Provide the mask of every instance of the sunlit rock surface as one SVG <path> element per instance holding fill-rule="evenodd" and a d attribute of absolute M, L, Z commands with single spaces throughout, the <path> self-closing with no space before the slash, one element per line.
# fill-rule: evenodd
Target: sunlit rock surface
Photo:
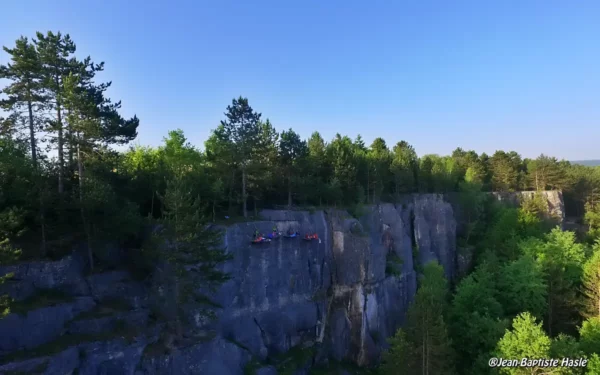
<path fill-rule="evenodd" d="M 211 296 L 220 307 L 215 321 L 205 322 L 195 310 L 186 311 L 199 327 L 215 331 L 215 338 L 163 353 L 146 350 L 160 337 L 160 327 L 131 341 L 124 338 L 75 344 L 53 355 L 14 361 L 2 359 L 18 350 L 34 348 L 64 334 L 95 334 L 116 329 L 118 321 L 137 326 L 147 325 L 149 319 L 148 290 L 141 282 L 130 279 L 125 271 L 111 271 L 84 277 L 82 261 L 70 256 L 58 262 L 37 262 L 0 268 L 1 275 L 11 272 L 16 276 L 1 290 L 17 299 L 28 298 L 40 289 L 57 289 L 72 295 L 73 301 L 31 311 L 24 315 L 11 314 L 0 322 L 0 374 L 15 372 L 49 374 L 67 373 L 92 374 L 243 374 L 245 366 L 251 362 L 257 363 L 257 374 L 277 374 L 276 368 L 263 360 L 287 355 L 290 350 L 309 348 L 312 355 L 297 369 L 303 374 L 312 363 L 320 363 L 331 359 L 365 365 L 375 364 L 389 337 L 403 324 L 408 307 L 416 292 L 419 266 L 435 259 L 442 265 L 449 280 L 454 280 L 465 262 L 457 255 L 457 205 L 446 197 L 435 194 L 416 194 L 403 197 L 401 203 L 366 206 L 358 219 L 341 210 L 309 211 L 266 210 L 261 212 L 261 221 L 237 223 L 224 228 L 224 244 L 233 259 L 222 266 L 232 277 Z M 307 241 L 302 238 L 278 238 L 269 243 L 251 244 L 253 231 L 269 234 L 274 226 L 281 232 L 317 233 L 320 239 Z M 119 297 L 127 302 L 127 309 L 110 316 L 88 316 L 77 320 L 77 315 L 101 305 L 103 300 Z M 545 192 L 550 208 L 557 217 L 563 217 L 562 195 L 558 192 Z M 495 195 L 495 198 L 518 205 L 519 195 Z"/>

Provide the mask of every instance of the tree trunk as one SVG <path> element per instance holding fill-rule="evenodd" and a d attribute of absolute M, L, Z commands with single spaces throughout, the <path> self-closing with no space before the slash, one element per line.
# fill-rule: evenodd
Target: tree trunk
<path fill-rule="evenodd" d="M 73 160 L 74 155 L 73 144 L 73 129 L 71 124 L 70 121 L 67 125 L 67 129 L 68 149 L 68 161 L 69 169 L 70 173 L 72 173 L 72 169 L 74 165 Z"/>
<path fill-rule="evenodd" d="M 61 111 L 60 102 L 57 102 L 57 115 L 58 137 L 58 191 L 61 195 L 64 191 L 64 160 L 63 145 L 64 141 L 63 136 L 63 127 L 61 115 Z"/>
<path fill-rule="evenodd" d="M 548 303 L 548 333 L 550 337 L 552 337 L 552 333 L 553 315 L 553 311 L 552 290 L 552 283 L 549 284 Z"/>
<path fill-rule="evenodd" d="M 243 217 L 247 219 L 247 208 L 246 203 L 247 205 L 246 188 L 246 171 L 245 167 L 242 167 L 242 197 L 243 213 Z"/>
<path fill-rule="evenodd" d="M 32 159 L 34 165 L 37 169 L 37 155 L 36 142 L 33 117 L 32 102 L 28 101 L 29 126 L 30 138 L 31 151 Z"/>
<path fill-rule="evenodd" d="M 228 201 L 228 211 L 229 215 L 232 215 L 233 205 L 233 194 L 235 182 L 235 169 L 233 169 L 232 174 L 232 176 L 229 188 Z"/>
<path fill-rule="evenodd" d="M 289 173 L 288 174 L 288 208 L 291 209 L 292 203 L 292 188 L 291 177 Z"/>
<path fill-rule="evenodd" d="M 150 213 L 150 217 L 153 218 L 154 212 L 154 204 L 155 196 L 155 192 L 153 189 L 152 193 L 151 204 Z"/>
<path fill-rule="evenodd" d="M 82 221 L 84 229 L 86 235 L 88 252 L 88 258 L 90 266 L 90 270 L 93 271 L 94 265 L 92 246 L 91 236 L 85 214 L 83 203 L 83 187 L 84 189 L 83 180 L 83 166 L 81 156 L 80 146 L 78 142 L 77 147 L 77 154 L 79 181 L 79 190 L 80 212 Z"/>

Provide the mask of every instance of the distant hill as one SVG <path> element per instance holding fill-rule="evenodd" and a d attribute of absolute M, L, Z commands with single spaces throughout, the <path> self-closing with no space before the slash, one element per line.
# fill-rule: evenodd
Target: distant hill
<path fill-rule="evenodd" d="M 586 166 L 600 166 L 600 160 L 582 160 L 580 161 L 571 161 L 571 164 L 578 164 Z"/>

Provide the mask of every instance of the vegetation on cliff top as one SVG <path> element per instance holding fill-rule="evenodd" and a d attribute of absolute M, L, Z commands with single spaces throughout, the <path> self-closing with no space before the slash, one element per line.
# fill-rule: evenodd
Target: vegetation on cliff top
<path fill-rule="evenodd" d="M 497 151 L 491 156 L 457 148 L 450 156 L 419 155 L 406 140 L 390 146 L 380 137 L 367 146 L 360 136 L 353 140 L 340 134 L 328 142 L 316 131 L 305 141 L 291 129 L 280 132 L 242 97 L 234 99 L 202 147 L 190 144 L 181 130 L 169 131 L 161 147 L 134 146 L 120 153 L 109 146 L 129 143 L 137 137 L 139 118 L 124 119 L 120 114 L 121 104 L 107 98 L 109 84 L 96 81 L 105 64 L 76 56 L 76 44 L 67 34 L 37 33 L 32 40 L 22 37 L 5 50 L 10 62 L 0 67 L 0 78 L 8 83 L 1 90 L 0 105 L 8 116 L 0 120 L 0 260 L 3 266 L 23 258 L 59 258 L 78 244 L 85 243 L 90 267 L 103 261 L 101 242 L 109 238 L 125 248 L 141 248 L 142 225 L 161 223 L 160 240 L 180 244 L 168 257 L 144 257 L 170 266 L 172 273 L 168 280 L 181 304 L 191 278 L 189 263 L 204 264 L 197 274 L 204 283 L 225 281 L 225 276 L 213 270 L 226 257 L 216 247 L 215 234 L 204 225 L 227 217 L 256 216 L 259 209 L 279 205 L 311 207 L 333 206 L 349 208 L 358 216 L 364 204 L 397 200 L 403 193 L 458 193 L 466 224 L 461 245 L 475 247 L 475 270 L 458 284 L 451 296 L 437 265 L 425 265 L 419 291 L 410 312 L 407 326 L 394 337 L 382 369 L 395 373 L 404 365 L 408 373 L 489 373 L 486 360 L 493 355 L 510 356 L 525 353 L 533 342 L 539 342 L 537 355 L 582 354 L 591 359 L 588 371 L 599 366 L 600 309 L 598 303 L 600 242 L 591 245 L 600 233 L 600 168 L 573 164 L 543 155 L 535 159 L 524 159 L 516 152 Z M 480 192 L 563 189 L 567 214 L 579 218 L 587 227 L 587 237 L 576 238 L 573 233 L 547 228 L 541 214 L 547 209 L 538 195 L 518 209 L 488 207 Z M 130 258 L 137 268 L 151 269 L 132 253 Z M 396 263 L 387 265 L 389 273 L 397 272 Z M 144 254 L 152 253 L 153 246 L 144 246 Z M 1 275 L 0 284 L 11 276 Z M 10 303 L 2 300 L 5 309 Z"/>

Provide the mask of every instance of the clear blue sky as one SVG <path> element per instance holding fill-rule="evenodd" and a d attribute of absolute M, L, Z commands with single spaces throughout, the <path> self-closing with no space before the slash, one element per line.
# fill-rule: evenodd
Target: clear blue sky
<path fill-rule="evenodd" d="M 391 145 L 403 139 L 414 145 L 418 153 L 449 153 L 458 146 L 492 154 L 496 149 L 515 150 L 529 158 L 544 153 L 569 160 L 600 158 L 600 1 L 533 0 L 529 1 L 336 1 L 330 0 L 274 1 L 104 1 L 28 1 L 6 1 L 2 6 L 3 18 L 0 24 L 0 45 L 11 45 L 19 35 L 32 36 L 35 31 L 59 30 L 72 35 L 81 54 L 107 62 L 102 78 L 113 81 L 112 98 L 123 100 L 124 114 L 141 117 L 138 143 L 157 145 L 170 129 L 182 128 L 191 142 L 201 146 L 211 130 L 217 126 L 232 98 L 242 95 L 280 130 L 291 127 L 306 138 L 316 129 L 328 140 L 337 132 L 355 137 L 359 133 L 368 142 L 381 135 Z M 1 53 L 0 62 L 6 62 L 7 56 Z"/>

